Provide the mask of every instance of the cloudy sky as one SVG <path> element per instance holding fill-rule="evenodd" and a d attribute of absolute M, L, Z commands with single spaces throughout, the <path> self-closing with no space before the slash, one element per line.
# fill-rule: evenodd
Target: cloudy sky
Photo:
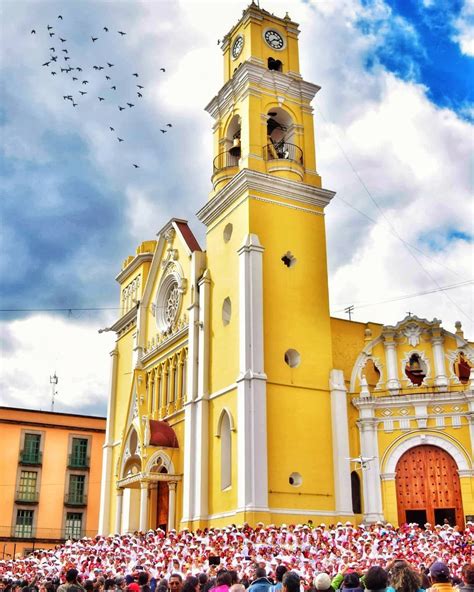
<path fill-rule="evenodd" d="M 204 231 L 194 214 L 208 198 L 212 161 L 211 118 L 203 109 L 222 84 L 221 53 L 216 43 L 237 21 L 247 1 L 154 0 L 88 1 L 61 2 L 4 0 L 1 32 L 3 88 L 0 100 L 2 201 L 0 262 L 1 276 L 1 405 L 50 409 L 50 374 L 58 373 L 57 411 L 105 414 L 112 335 L 97 331 L 117 318 L 118 289 L 114 279 L 123 259 L 143 240 L 153 237 L 171 216 L 187 218 L 203 245 Z M 332 315 L 344 317 L 344 308 L 353 303 L 355 320 L 395 323 L 409 312 L 431 319 L 437 316 L 450 331 L 459 319 L 468 337 L 474 338 L 472 288 L 473 266 L 472 156 L 474 20 L 474 0 L 261 0 L 262 7 L 283 17 L 286 11 L 301 25 L 300 50 L 303 77 L 322 86 L 314 102 L 318 166 L 325 187 L 338 192 L 326 214 Z"/>

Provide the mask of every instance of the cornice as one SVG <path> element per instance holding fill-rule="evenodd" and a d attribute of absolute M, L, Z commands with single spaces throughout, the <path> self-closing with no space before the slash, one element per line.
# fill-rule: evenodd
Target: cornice
<path fill-rule="evenodd" d="M 255 91 L 263 90 L 265 87 L 278 95 L 285 95 L 298 98 L 302 102 L 310 102 L 322 87 L 291 75 L 273 70 L 268 70 L 265 66 L 246 60 L 236 71 L 233 77 L 225 83 L 218 93 L 204 109 L 215 119 L 221 117 L 222 112 L 228 111 L 234 101 L 250 86 L 258 85 Z"/>
<path fill-rule="evenodd" d="M 112 325 L 111 324 L 110 330 L 118 333 L 133 321 L 136 321 L 137 317 L 138 308 L 138 304 L 133 307 L 124 315 L 120 318 Z"/>
<path fill-rule="evenodd" d="M 334 196 L 336 192 L 277 177 L 248 169 L 243 169 L 217 194 L 203 207 L 196 214 L 199 220 L 208 226 L 222 213 L 246 192 L 260 192 L 289 199 L 312 206 L 324 208 Z"/>
<path fill-rule="evenodd" d="M 174 352 L 176 348 L 170 351 L 170 346 L 175 346 L 184 336 L 186 339 L 179 343 L 179 348 L 185 347 L 187 345 L 188 341 L 187 337 L 189 329 L 189 325 L 185 325 L 185 326 L 162 341 L 152 349 L 146 351 L 140 358 L 140 363 L 148 365 L 152 359 L 152 364 L 158 363 Z"/>
<path fill-rule="evenodd" d="M 376 409 L 381 408 L 399 407 L 405 405 L 454 403 L 465 404 L 468 400 L 466 393 L 470 393 L 470 391 L 456 391 L 454 392 L 443 392 L 421 393 L 410 395 L 398 395 L 382 397 L 367 397 L 353 398 L 351 402 L 357 409 L 368 408 Z"/>
<path fill-rule="evenodd" d="M 143 253 L 136 255 L 134 259 L 114 278 L 120 284 L 143 263 L 147 261 L 152 261 L 154 253 L 146 252 L 148 253 Z"/>

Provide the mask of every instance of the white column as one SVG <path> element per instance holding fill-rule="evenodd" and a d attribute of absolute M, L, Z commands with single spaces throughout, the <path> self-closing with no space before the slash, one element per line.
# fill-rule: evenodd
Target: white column
<path fill-rule="evenodd" d="M 435 376 L 434 383 L 435 386 L 443 390 L 447 388 L 448 384 L 448 379 L 446 373 L 444 354 L 444 349 L 443 345 L 444 339 L 440 332 L 432 337 L 432 348 L 433 352 Z"/>
<path fill-rule="evenodd" d="M 398 378 L 398 368 L 396 344 L 393 339 L 394 335 L 391 333 L 384 333 L 384 345 L 386 357 L 387 369 L 387 381 L 386 385 L 388 390 L 395 394 L 400 390 L 400 382 Z"/>
<path fill-rule="evenodd" d="M 239 257 L 239 366 L 237 414 L 238 428 L 238 509 L 243 510 L 268 511 L 268 468 L 267 445 L 266 390 L 266 376 L 264 370 L 263 305 L 263 249 L 256 234 L 249 234 L 243 245 L 238 251 Z"/>
<path fill-rule="evenodd" d="M 176 495 L 176 488 L 177 482 L 168 482 L 169 494 L 168 522 L 168 530 L 175 529 L 175 517 Z"/>
<path fill-rule="evenodd" d="M 194 485 L 194 519 L 207 519 L 208 513 L 208 484 L 209 478 L 208 474 L 209 430 L 209 412 L 208 408 L 209 384 L 209 357 L 210 313 L 210 299 L 211 279 L 209 270 L 206 270 L 199 282 L 199 347 L 198 380 L 198 395 L 195 405 L 195 417 L 196 427 L 194 453 L 195 474 Z"/>
<path fill-rule="evenodd" d="M 349 431 L 347 409 L 347 391 L 342 370 L 333 369 L 330 373 L 331 411 L 332 425 L 332 443 L 334 474 L 335 492 L 335 510 L 338 515 L 353 515 L 352 506 L 351 483 L 350 466 Z"/>
<path fill-rule="evenodd" d="M 139 527 L 140 531 L 145 532 L 148 530 L 148 482 L 141 482 L 140 485 L 141 489 L 140 494 L 140 525 Z"/>
<path fill-rule="evenodd" d="M 105 440 L 103 447 L 102 472 L 101 484 L 99 517 L 98 534 L 106 535 L 110 533 L 110 516 L 111 494 L 111 486 L 113 479 L 113 450 L 114 432 L 116 397 L 116 383 L 117 373 L 118 351 L 116 348 L 110 352 L 111 360 L 111 372 L 109 384 L 109 391 Z"/>
<path fill-rule="evenodd" d="M 121 534 L 122 524 L 123 500 L 123 488 L 117 489 L 116 494 L 116 506 L 115 527 L 115 533 Z"/>
<path fill-rule="evenodd" d="M 193 252 L 191 262 L 191 275 L 190 280 L 192 301 L 188 308 L 189 320 L 187 377 L 187 397 L 185 401 L 184 450 L 183 491 L 183 503 L 182 522 L 189 522 L 195 516 L 195 507 L 194 492 L 196 481 L 196 468 L 195 457 L 197 445 L 196 440 L 196 406 L 195 402 L 198 397 L 199 340 L 199 305 L 200 307 L 198 280 L 205 265 L 205 254 L 200 252 Z M 207 474 L 205 478 L 207 482 Z"/>
<path fill-rule="evenodd" d="M 377 419 L 373 417 L 359 420 L 361 455 L 362 459 L 372 459 L 367 461 L 361 465 L 364 493 L 364 522 L 371 523 L 384 519 L 383 514 L 380 470 L 378 452 L 377 429 Z"/>
<path fill-rule="evenodd" d="M 471 368 L 470 375 L 470 389 L 465 392 L 465 396 L 467 400 L 468 404 L 468 413 L 466 414 L 469 427 L 470 434 L 471 452 L 474 456 L 474 368 Z"/>

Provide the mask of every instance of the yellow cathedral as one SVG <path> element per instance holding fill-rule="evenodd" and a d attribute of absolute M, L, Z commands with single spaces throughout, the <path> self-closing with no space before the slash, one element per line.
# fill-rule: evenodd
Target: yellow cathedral
<path fill-rule="evenodd" d="M 104 449 L 99 533 L 224 526 L 231 523 L 374 522 L 452 523 L 461 527 L 474 513 L 474 352 L 458 322 L 451 332 L 439 322 L 410 315 L 394 326 L 330 318 L 324 216 L 334 192 L 323 188 L 317 171 L 311 102 L 320 87 L 304 80 L 299 69 L 298 26 L 288 15 L 281 19 L 251 3 L 223 41 L 224 85 L 206 108 L 214 120 L 213 191 L 196 216 L 206 227 L 206 249 L 201 248 L 185 220 L 173 218 L 157 233 L 157 239 L 143 242 L 124 262 L 116 279 L 120 286 L 121 315 L 111 328 L 118 338 L 111 354 L 111 378 Z"/>

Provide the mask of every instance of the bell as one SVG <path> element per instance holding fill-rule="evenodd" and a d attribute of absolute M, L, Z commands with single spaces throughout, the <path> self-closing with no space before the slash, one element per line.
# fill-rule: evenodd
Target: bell
<path fill-rule="evenodd" d="M 241 143 L 240 138 L 234 138 L 232 147 L 230 148 L 229 152 L 232 156 L 236 157 L 240 157 L 241 153 Z"/>

